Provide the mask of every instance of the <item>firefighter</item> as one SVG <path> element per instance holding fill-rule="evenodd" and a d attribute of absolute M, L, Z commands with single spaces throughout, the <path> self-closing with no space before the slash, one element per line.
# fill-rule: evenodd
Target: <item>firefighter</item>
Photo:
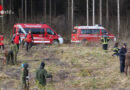
<path fill-rule="evenodd" d="M 8 65 L 10 60 L 11 60 L 13 65 L 17 63 L 17 57 L 18 49 L 16 44 L 13 44 L 13 41 L 11 44 L 10 50 L 7 55 L 7 63 Z"/>
<path fill-rule="evenodd" d="M 30 49 L 32 47 L 33 43 L 32 44 L 33 38 L 33 34 L 32 36 L 31 31 L 30 29 L 28 33 L 25 37 L 26 47 L 27 53 L 29 48 Z"/>
<path fill-rule="evenodd" d="M 25 63 L 21 65 L 22 67 L 22 73 L 21 77 L 22 83 L 22 90 L 29 90 L 29 72 L 28 67 L 29 67 L 28 63 Z"/>
<path fill-rule="evenodd" d="M 119 51 L 119 55 L 120 63 L 120 72 L 123 73 L 124 73 L 125 65 L 125 61 L 127 50 L 127 45 L 124 43 L 122 47 Z"/>
<path fill-rule="evenodd" d="M 13 36 L 12 41 L 13 43 L 17 45 L 18 51 L 19 49 L 19 44 L 21 43 L 21 39 L 19 33 L 18 32 Z"/>
<path fill-rule="evenodd" d="M 110 40 L 108 35 L 106 34 L 108 33 L 104 33 L 104 34 L 101 39 L 102 45 L 104 51 L 107 52 L 108 48 L 108 44 L 109 40 Z"/>
<path fill-rule="evenodd" d="M 113 55 L 111 56 L 119 56 L 119 52 L 118 43 L 115 43 L 113 50 Z"/>
<path fill-rule="evenodd" d="M 0 49 L 4 50 L 4 45 L 3 41 L 4 39 L 2 35 L 0 37 Z"/>
<path fill-rule="evenodd" d="M 36 71 L 36 80 L 40 86 L 45 87 L 46 85 L 46 78 L 51 78 L 52 80 L 52 75 L 47 73 L 47 71 L 43 68 L 45 67 L 45 63 L 43 62 L 42 62 L 39 69 Z"/>

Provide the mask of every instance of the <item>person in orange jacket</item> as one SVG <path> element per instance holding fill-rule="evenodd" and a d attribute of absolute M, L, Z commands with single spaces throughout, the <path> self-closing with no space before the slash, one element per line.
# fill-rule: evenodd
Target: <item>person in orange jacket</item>
<path fill-rule="evenodd" d="M 26 47 L 27 53 L 28 51 L 32 46 L 34 44 L 32 42 L 33 40 L 33 36 L 30 29 L 28 33 L 25 37 Z"/>
<path fill-rule="evenodd" d="M 0 35 L 0 49 L 4 50 L 4 41 L 3 43 L 4 39 L 3 35 Z"/>

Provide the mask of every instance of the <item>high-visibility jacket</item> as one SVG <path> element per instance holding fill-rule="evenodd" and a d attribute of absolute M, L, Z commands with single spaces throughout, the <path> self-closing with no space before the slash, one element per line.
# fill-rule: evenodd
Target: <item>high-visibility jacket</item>
<path fill-rule="evenodd" d="M 119 52 L 119 48 L 118 47 L 114 47 L 113 50 L 114 54 L 118 54 Z"/>
<path fill-rule="evenodd" d="M 4 45 L 4 43 L 3 42 L 4 38 L 1 34 L 0 37 L 0 46 Z"/>
<path fill-rule="evenodd" d="M 110 40 L 109 37 L 103 37 L 101 38 L 102 44 L 108 44 L 109 40 Z"/>
<path fill-rule="evenodd" d="M 31 41 L 32 43 L 33 37 L 33 36 L 30 32 L 28 35 L 27 33 L 26 40 L 26 41 L 30 43 Z"/>
<path fill-rule="evenodd" d="M 15 43 L 13 44 L 19 44 L 21 41 L 20 35 L 15 35 L 14 34 L 13 39 L 12 41 Z"/>

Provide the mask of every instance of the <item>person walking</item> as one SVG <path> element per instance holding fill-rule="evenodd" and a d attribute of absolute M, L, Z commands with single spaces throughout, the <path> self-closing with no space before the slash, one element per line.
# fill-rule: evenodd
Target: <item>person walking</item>
<path fill-rule="evenodd" d="M 124 43 L 122 47 L 119 51 L 119 55 L 120 63 L 120 72 L 123 73 L 124 73 L 125 66 L 125 62 L 127 50 L 127 45 Z"/>
<path fill-rule="evenodd" d="M 26 50 L 28 53 L 28 50 L 32 47 L 33 43 L 32 44 L 33 38 L 33 36 L 30 29 L 28 33 L 25 37 L 26 46 Z"/>
<path fill-rule="evenodd" d="M 13 44 L 13 41 L 10 46 L 10 49 L 8 53 L 6 50 L 7 54 L 7 61 L 6 59 L 8 65 L 10 61 L 11 61 L 13 65 L 16 64 L 17 64 L 17 59 L 18 49 L 16 45 L 17 44 Z"/>
<path fill-rule="evenodd" d="M 19 33 L 17 32 L 13 37 L 11 42 L 12 42 L 17 45 L 18 51 L 19 49 L 19 44 L 21 43 L 21 39 Z"/>
<path fill-rule="evenodd" d="M 28 67 L 29 67 L 28 63 L 25 63 L 21 65 L 22 67 L 21 79 L 22 83 L 22 90 L 29 90 L 29 72 Z M 28 81 L 28 82 L 27 83 L 27 81 Z"/>
<path fill-rule="evenodd" d="M 3 35 L 0 35 L 0 49 L 4 50 L 4 41 L 3 43 L 4 39 Z"/>
<path fill-rule="evenodd" d="M 45 64 L 46 63 L 42 62 L 39 69 L 36 71 L 36 80 L 38 83 L 39 84 L 41 85 L 39 86 L 45 87 L 46 85 L 46 78 L 51 78 L 52 80 L 52 75 L 47 73 L 46 69 L 45 68 Z"/>

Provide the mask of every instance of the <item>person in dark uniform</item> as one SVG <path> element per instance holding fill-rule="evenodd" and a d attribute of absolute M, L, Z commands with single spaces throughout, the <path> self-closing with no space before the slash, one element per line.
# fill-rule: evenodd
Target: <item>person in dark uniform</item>
<path fill-rule="evenodd" d="M 113 50 L 113 55 L 111 56 L 119 56 L 119 52 L 118 43 L 115 43 Z"/>
<path fill-rule="evenodd" d="M 52 75 L 47 73 L 46 69 L 44 69 L 45 65 L 45 64 L 46 63 L 42 62 L 39 69 L 36 71 L 36 79 L 41 86 L 45 87 L 46 85 L 46 78 L 51 78 L 52 80 Z"/>
<path fill-rule="evenodd" d="M 106 34 L 108 33 L 104 33 L 104 34 L 101 39 L 103 51 L 104 50 L 106 53 L 108 49 L 108 44 L 109 40 L 110 40 L 108 35 Z"/>
<path fill-rule="evenodd" d="M 119 55 L 120 63 L 120 72 L 123 73 L 125 68 L 125 62 L 127 50 L 127 45 L 124 43 L 122 47 L 119 51 Z"/>

